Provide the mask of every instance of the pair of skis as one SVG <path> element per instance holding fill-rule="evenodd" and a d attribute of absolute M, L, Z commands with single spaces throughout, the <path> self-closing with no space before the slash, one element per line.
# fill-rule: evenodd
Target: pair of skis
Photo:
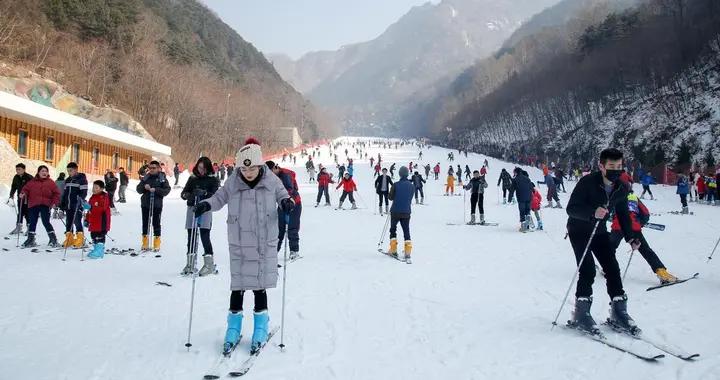
<path fill-rule="evenodd" d="M 458 223 L 447 223 L 448 226 L 484 226 L 495 227 L 499 226 L 499 223 L 491 222 L 487 222 L 483 223 L 472 223 L 474 224 L 466 223 L 462 223 L 464 224 Z"/>
<path fill-rule="evenodd" d="M 407 264 L 412 264 L 412 261 L 410 257 L 407 258 L 401 257 L 398 254 L 394 255 L 380 248 L 378 248 L 378 252 L 388 257 Z"/>
<path fill-rule="evenodd" d="M 250 371 L 258 358 L 272 337 L 279 331 L 279 327 L 274 327 L 269 333 L 266 343 L 250 352 L 249 356 L 236 370 L 232 370 L 226 373 L 226 376 L 231 378 L 242 377 Z M 222 355 L 208 372 L 207 374 L 203 376 L 203 380 L 214 380 L 222 378 L 221 368 L 225 366 L 228 360 L 230 360 L 237 345 L 222 353 Z"/>
<path fill-rule="evenodd" d="M 609 326 L 612 331 L 635 340 L 641 341 L 664 353 L 647 353 L 635 349 L 629 344 L 625 344 L 614 341 L 601 332 L 593 333 L 578 329 L 569 320 L 566 328 L 576 331 L 581 335 L 619 351 L 648 362 L 656 362 L 660 359 L 665 358 L 666 354 L 670 355 L 682 360 L 692 361 L 701 355 L 695 353 L 691 354 L 673 348 L 642 335 L 642 333 L 635 333 L 616 327 L 608 322 L 603 324 Z"/>

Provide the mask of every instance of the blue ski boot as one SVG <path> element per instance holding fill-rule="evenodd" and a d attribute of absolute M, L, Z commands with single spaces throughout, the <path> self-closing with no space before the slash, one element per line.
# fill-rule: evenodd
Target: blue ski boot
<path fill-rule="evenodd" d="M 94 246 L 92 251 L 88 254 L 88 258 L 93 259 L 100 259 L 104 257 L 105 249 L 105 244 L 103 243 L 96 243 Z"/>
<path fill-rule="evenodd" d="M 268 328 L 269 316 L 267 310 L 260 312 L 254 312 L 254 329 L 252 339 L 251 349 L 251 353 L 255 352 L 264 346 L 268 339 Z"/>
<path fill-rule="evenodd" d="M 538 230 L 543 230 L 543 225 L 542 221 L 538 221 L 537 231 Z"/>
<path fill-rule="evenodd" d="M 225 337 L 223 352 L 224 355 L 229 356 L 240 341 L 241 337 L 243 315 L 241 310 L 241 312 L 235 313 L 232 312 L 228 313 L 227 321 L 228 325 Z"/>

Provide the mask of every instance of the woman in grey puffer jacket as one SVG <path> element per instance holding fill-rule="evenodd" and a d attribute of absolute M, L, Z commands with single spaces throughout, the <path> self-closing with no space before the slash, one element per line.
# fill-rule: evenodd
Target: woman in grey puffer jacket
<path fill-rule="evenodd" d="M 278 205 L 286 213 L 292 210 L 295 206 L 287 191 L 278 177 L 265 167 L 259 143 L 251 137 L 238 152 L 236 158 L 237 170 L 212 197 L 198 204 L 195 208 L 195 215 L 200 215 L 207 211 L 217 211 L 227 205 L 228 209 L 228 241 L 230 257 L 231 285 L 230 311 L 227 318 L 228 326 L 224 343 L 224 352 L 231 352 L 239 343 L 242 327 L 243 295 L 246 290 L 252 290 L 255 298 L 254 323 L 251 352 L 265 344 L 268 338 L 268 317 L 266 289 L 276 287 L 278 276 L 277 264 L 278 214 Z"/>

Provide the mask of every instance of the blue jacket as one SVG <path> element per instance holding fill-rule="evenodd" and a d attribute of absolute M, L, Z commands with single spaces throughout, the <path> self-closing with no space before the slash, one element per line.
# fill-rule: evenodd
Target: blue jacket
<path fill-rule="evenodd" d="M 403 177 L 393 185 L 389 194 L 389 199 L 393 201 L 390 211 L 393 216 L 404 218 L 409 218 L 411 213 L 411 205 L 414 195 L 415 187 L 411 181 L 409 181 L 407 177 Z"/>
<path fill-rule="evenodd" d="M 76 175 L 66 178 L 65 185 L 61 200 L 60 208 L 63 210 L 72 210 L 76 208 L 78 203 L 78 199 L 85 200 L 87 196 L 88 188 L 88 182 L 84 173 L 77 173 Z"/>
<path fill-rule="evenodd" d="M 532 195 L 533 189 L 533 183 L 528 177 L 523 174 L 518 174 L 513 180 L 514 190 L 515 188 L 516 197 L 518 202 L 531 202 Z"/>
<path fill-rule="evenodd" d="M 641 178 L 641 184 L 645 186 L 648 186 L 652 184 L 653 183 L 653 179 L 651 175 L 649 174 L 644 174 Z"/>
<path fill-rule="evenodd" d="M 676 194 L 682 195 L 686 195 L 689 194 L 689 182 L 687 177 L 682 176 L 678 178 Z"/>

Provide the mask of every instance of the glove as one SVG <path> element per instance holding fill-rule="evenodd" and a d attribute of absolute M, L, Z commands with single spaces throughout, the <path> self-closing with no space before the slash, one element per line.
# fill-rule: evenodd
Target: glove
<path fill-rule="evenodd" d="M 65 212 L 67 211 L 67 204 L 63 202 L 64 203 L 61 203 L 59 207 L 60 209 L 61 210 Z"/>
<path fill-rule="evenodd" d="M 294 201 L 290 198 L 287 198 L 282 200 L 280 205 L 282 210 L 286 213 L 288 214 L 292 212 L 295 208 L 296 206 Z"/>
<path fill-rule="evenodd" d="M 194 190 L 194 196 L 198 197 L 202 197 L 206 196 L 207 192 L 207 191 L 203 189 L 198 188 Z"/>
<path fill-rule="evenodd" d="M 200 202 L 193 208 L 195 216 L 199 217 L 206 212 L 210 211 L 211 207 L 209 203 L 207 202 Z"/>

